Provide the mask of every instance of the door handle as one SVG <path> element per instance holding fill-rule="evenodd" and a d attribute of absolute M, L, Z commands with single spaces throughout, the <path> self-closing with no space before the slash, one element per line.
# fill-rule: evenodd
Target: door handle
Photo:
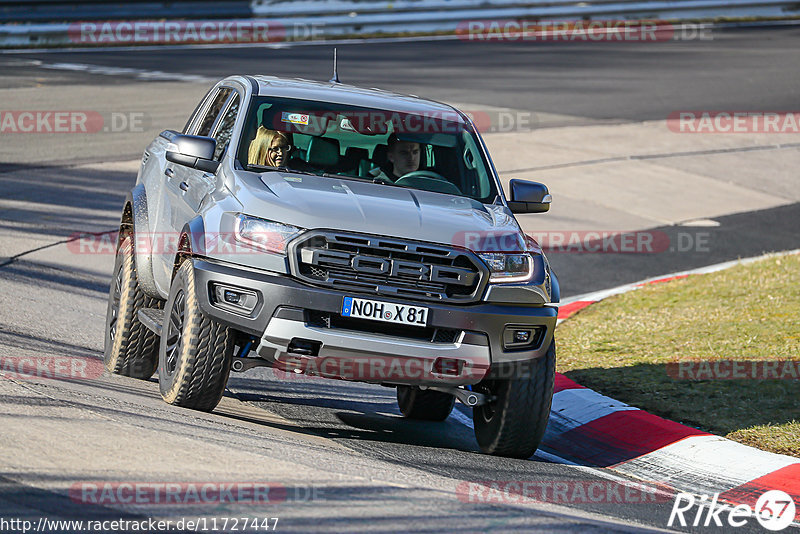
<path fill-rule="evenodd" d="M 204 173 L 203 172 L 202 178 L 207 179 L 212 179 L 216 178 L 216 174 L 208 172 Z"/>
<path fill-rule="evenodd" d="M 169 177 L 167 178 L 172 178 L 174 175 L 174 170 L 171 168 L 167 168 L 164 172 L 165 176 Z"/>
<path fill-rule="evenodd" d="M 189 185 L 187 182 L 183 181 L 179 184 L 180 189 L 184 191 L 188 191 L 189 187 Z"/>

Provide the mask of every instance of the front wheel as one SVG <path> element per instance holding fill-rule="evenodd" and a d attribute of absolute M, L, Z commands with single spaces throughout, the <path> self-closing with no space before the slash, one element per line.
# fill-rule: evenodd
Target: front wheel
<path fill-rule="evenodd" d="M 203 314 L 196 297 L 193 265 L 190 260 L 185 260 L 174 277 L 166 305 L 159 354 L 158 376 L 162 398 L 170 404 L 202 411 L 212 411 L 222 398 L 228 380 L 234 349 L 234 334 L 232 330 Z"/>
<path fill-rule="evenodd" d="M 492 397 L 493 401 L 474 409 L 473 419 L 476 438 L 482 451 L 493 455 L 518 458 L 528 458 L 534 454 L 542 439 L 549 419 L 554 387 L 556 351 L 554 339 L 545 355 L 532 361 L 521 362 L 515 366 L 514 377 L 485 379 L 474 388 Z"/>

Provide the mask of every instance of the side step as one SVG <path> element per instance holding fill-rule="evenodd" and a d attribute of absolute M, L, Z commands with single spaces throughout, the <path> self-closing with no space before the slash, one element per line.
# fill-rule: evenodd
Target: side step
<path fill-rule="evenodd" d="M 162 309 L 152 308 L 143 308 L 138 311 L 138 319 L 140 323 L 160 337 L 161 336 L 165 310 Z"/>

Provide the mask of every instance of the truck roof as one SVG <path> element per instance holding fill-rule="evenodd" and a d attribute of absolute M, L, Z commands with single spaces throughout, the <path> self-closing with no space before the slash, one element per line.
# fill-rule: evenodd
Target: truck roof
<path fill-rule="evenodd" d="M 453 114 L 452 120 L 457 116 L 460 123 L 461 118 L 456 109 L 446 104 L 413 96 L 396 93 L 375 88 L 363 88 L 346 84 L 314 81 L 296 78 L 290 79 L 260 75 L 250 77 L 258 84 L 258 96 L 270 96 L 308 100 L 319 102 L 328 102 L 366 108 L 408 113 L 444 113 Z"/>

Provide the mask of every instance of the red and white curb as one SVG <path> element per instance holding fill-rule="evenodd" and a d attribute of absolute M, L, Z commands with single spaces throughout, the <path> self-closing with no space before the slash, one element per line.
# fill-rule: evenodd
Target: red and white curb
<path fill-rule="evenodd" d="M 603 395 L 580 385 L 561 374 L 557 374 L 550 419 L 542 444 L 543 450 L 536 455 L 546 460 L 583 466 L 602 467 L 665 487 L 700 495 L 721 494 L 718 499 L 735 505 L 744 504 L 753 507 L 759 496 L 769 490 L 781 490 L 793 497 L 798 510 L 800 510 L 800 459 L 759 450 L 700 430 L 667 420 Z M 595 302 L 648 285 L 686 277 L 714 272 L 766 258 L 800 253 L 799 249 L 787 252 L 727 262 L 650 279 L 576 297 L 562 302 L 559 312 L 560 322 Z M 455 409 L 454 418 L 472 428 L 472 419 Z"/>

